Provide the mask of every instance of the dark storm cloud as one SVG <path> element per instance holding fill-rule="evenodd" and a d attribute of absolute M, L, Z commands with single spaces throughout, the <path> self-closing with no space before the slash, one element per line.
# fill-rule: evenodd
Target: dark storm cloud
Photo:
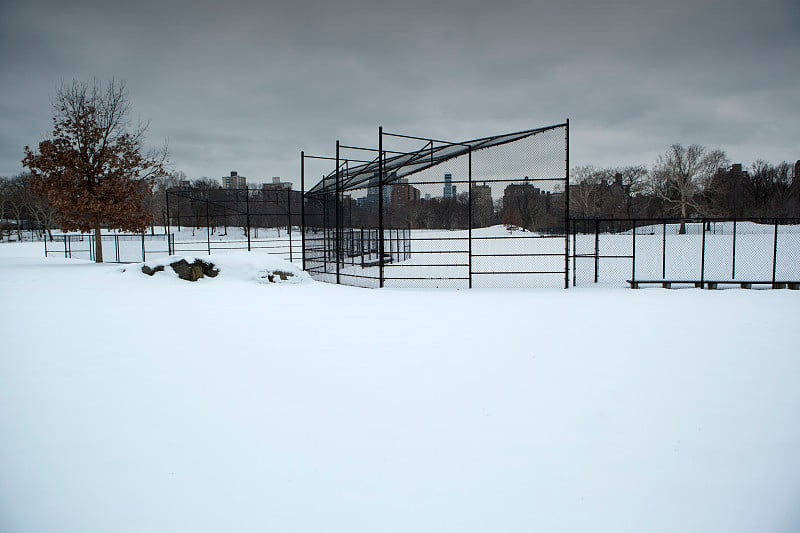
<path fill-rule="evenodd" d="M 799 158 L 800 100 L 797 90 L 800 10 L 794 1 L 749 2 L 687 1 L 672 2 L 353 2 L 128 2 L 3 2 L 0 20 L 1 116 L 0 175 L 18 173 L 22 145 L 36 143 L 50 128 L 49 98 L 61 79 L 125 78 L 135 112 L 151 122 L 149 137 L 155 144 L 168 137 L 174 166 L 194 178 L 203 175 L 218 177 L 234 169 L 258 182 L 276 174 L 297 180 L 299 150 L 330 154 L 337 138 L 352 144 L 375 145 L 379 123 L 392 130 L 456 140 L 572 120 L 571 153 L 573 163 L 606 165 L 649 163 L 672 142 L 699 143 L 726 149 L 732 158 L 747 163 L 759 157 L 774 160 Z"/>

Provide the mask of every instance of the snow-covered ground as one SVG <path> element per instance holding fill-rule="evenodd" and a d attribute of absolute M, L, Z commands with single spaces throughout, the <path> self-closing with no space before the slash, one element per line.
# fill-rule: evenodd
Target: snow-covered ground
<path fill-rule="evenodd" d="M 62 532 L 481 532 L 582 531 L 602 532 L 794 532 L 800 530 L 800 386 L 800 355 L 796 332 L 800 293 L 793 291 L 618 289 L 425 291 L 421 290 L 366 290 L 307 281 L 295 284 L 266 284 L 259 273 L 277 264 L 262 252 L 210 257 L 222 267 L 219 277 L 189 283 L 162 272 L 148 278 L 130 265 L 93 265 L 84 261 L 42 257 L 42 243 L 0 244 L 0 290 L 4 311 L 0 326 L 0 529 L 3 533 Z"/>

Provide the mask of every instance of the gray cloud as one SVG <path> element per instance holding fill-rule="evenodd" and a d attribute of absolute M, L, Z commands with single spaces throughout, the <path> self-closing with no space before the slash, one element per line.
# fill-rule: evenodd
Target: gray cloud
<path fill-rule="evenodd" d="M 155 145 L 168 138 L 174 165 L 193 178 L 203 175 L 219 177 L 235 169 L 257 182 L 275 174 L 297 181 L 299 152 L 332 153 L 336 138 L 351 144 L 375 145 L 378 124 L 397 131 L 457 140 L 554 123 L 571 117 L 572 163 L 607 165 L 649 163 L 672 142 L 699 143 L 726 149 L 732 159 L 747 163 L 758 158 L 777 160 L 800 158 L 800 109 L 798 57 L 800 8 L 793 0 L 730 3 L 713 0 L 666 2 L 371 2 L 158 2 L 115 3 L 78 0 L 70 3 L 50 1 L 0 4 L 0 90 L 4 96 L 0 104 L 0 176 L 19 172 L 23 145 L 37 143 L 50 129 L 49 98 L 61 80 L 114 77 L 126 80 L 135 113 L 150 121 L 149 138 Z"/>

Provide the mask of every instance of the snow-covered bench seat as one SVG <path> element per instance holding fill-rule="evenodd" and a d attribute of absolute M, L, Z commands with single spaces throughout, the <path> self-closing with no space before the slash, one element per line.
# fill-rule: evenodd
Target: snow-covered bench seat
<path fill-rule="evenodd" d="M 665 280 L 626 280 L 632 289 L 637 289 L 642 285 L 660 285 L 664 288 L 672 288 L 672 285 L 693 285 L 697 288 L 717 289 L 719 285 L 738 285 L 743 289 L 749 289 L 756 285 L 767 285 L 774 289 L 783 289 L 800 290 L 800 281 L 769 281 L 761 280 L 757 281 L 743 280 Z"/>

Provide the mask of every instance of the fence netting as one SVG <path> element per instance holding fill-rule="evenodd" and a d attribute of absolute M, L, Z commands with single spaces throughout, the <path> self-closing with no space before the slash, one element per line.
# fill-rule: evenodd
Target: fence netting
<path fill-rule="evenodd" d="M 536 130 L 455 143 L 381 132 L 377 149 L 342 146 L 335 158 L 324 158 L 332 169 L 305 196 L 305 267 L 316 279 L 366 287 L 565 287 L 568 266 L 567 253 L 566 199 L 568 130 L 566 123 Z"/>
<path fill-rule="evenodd" d="M 302 192 L 289 189 L 224 189 L 178 188 L 167 190 L 166 213 L 170 230 L 170 253 L 209 253 L 222 250 L 258 250 L 291 261 L 300 261 L 302 250 L 300 235 L 302 199 Z"/>
<path fill-rule="evenodd" d="M 705 286 L 732 285 L 748 286 L 754 284 L 765 286 L 796 285 L 800 280 L 800 219 L 752 219 L 740 220 L 695 218 L 691 219 L 606 220 L 602 219 L 574 219 L 570 221 L 574 253 L 572 257 L 572 286 L 626 286 L 637 284 Z"/>

